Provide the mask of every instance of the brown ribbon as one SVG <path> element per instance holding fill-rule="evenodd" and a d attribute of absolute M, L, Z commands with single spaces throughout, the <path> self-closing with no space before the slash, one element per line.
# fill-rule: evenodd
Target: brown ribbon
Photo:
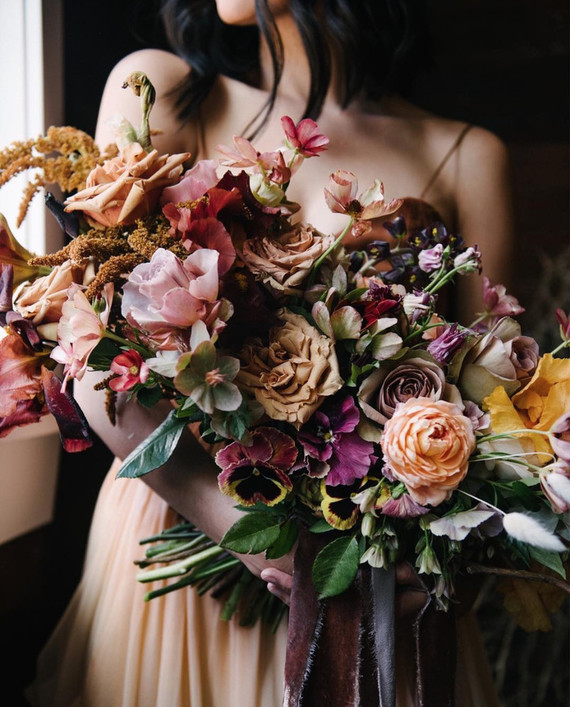
<path fill-rule="evenodd" d="M 302 532 L 296 552 L 290 610 L 285 671 L 285 687 L 283 707 L 313 707 L 318 704 L 325 704 L 329 707 L 394 707 L 396 672 L 392 668 L 389 685 L 386 680 L 394 663 L 393 650 L 393 605 L 389 595 L 394 586 L 393 574 L 376 574 L 366 565 L 361 566 L 356 580 L 349 589 L 339 596 L 319 601 L 312 580 L 312 565 L 317 554 L 328 541 L 326 537 Z M 455 659 L 455 622 L 451 612 L 436 611 L 434 604 L 429 600 L 414 622 L 414 644 L 409 653 L 415 656 L 416 686 L 409 691 L 416 695 L 417 707 L 454 707 Z"/>

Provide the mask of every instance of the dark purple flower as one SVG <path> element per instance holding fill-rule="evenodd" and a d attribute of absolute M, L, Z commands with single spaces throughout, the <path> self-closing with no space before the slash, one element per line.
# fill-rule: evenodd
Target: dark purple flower
<path fill-rule="evenodd" d="M 379 240 L 375 240 L 367 244 L 365 249 L 369 257 L 379 261 L 385 260 L 390 254 L 390 246 L 388 242 Z"/>
<path fill-rule="evenodd" d="M 433 357 L 437 361 L 443 365 L 448 364 L 455 353 L 463 344 L 467 337 L 467 332 L 459 330 L 457 323 L 453 323 L 452 325 L 446 328 L 442 334 L 435 339 L 427 346 L 427 350 Z"/>
<path fill-rule="evenodd" d="M 57 378 L 53 372 L 48 370 L 44 367 L 42 371 L 42 382 L 46 406 L 57 422 L 63 447 L 68 452 L 81 452 L 91 447 L 93 443 L 90 435 L 87 421 L 83 413 L 69 391 L 63 389 L 61 381 Z"/>
<path fill-rule="evenodd" d="M 302 445 L 307 456 L 314 460 L 311 464 L 311 475 L 316 476 L 326 476 L 327 486 L 351 485 L 356 479 L 361 479 L 367 474 L 375 460 L 373 444 L 362 439 L 355 430 L 361 416 L 352 397 L 348 396 L 343 399 L 337 397 L 317 410 L 299 432 L 298 440 Z"/>
<path fill-rule="evenodd" d="M 407 233 L 406 223 L 404 218 L 402 216 L 398 216 L 397 218 L 392 221 L 387 221 L 382 224 L 384 228 L 388 231 L 392 237 L 400 239 L 404 237 Z"/>

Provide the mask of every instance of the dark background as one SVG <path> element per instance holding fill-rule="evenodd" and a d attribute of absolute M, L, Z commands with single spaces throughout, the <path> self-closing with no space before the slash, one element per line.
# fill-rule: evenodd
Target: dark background
<path fill-rule="evenodd" d="M 498 134 L 509 147 L 512 163 L 516 224 L 515 273 L 514 292 L 527 309 L 522 322 L 528 333 L 537 337 L 546 350 L 552 347 L 557 328 L 551 313 L 556 305 L 569 309 L 569 86 L 568 3 L 558 0 L 427 0 L 434 58 L 411 95 L 412 101 L 438 114 L 480 125 Z M 65 607 L 80 575 L 87 534 L 97 491 L 110 462 L 110 454 L 99 444 L 79 458 L 67 454 L 61 464 L 54 523 L 0 547 L 0 635 L 10 654 L 2 663 L 2 703 L 10 707 L 26 705 L 20 691 L 33 677 L 35 657 Z M 115 0 L 64 0 L 65 82 L 65 123 L 93 133 L 99 100 L 108 72 L 121 57 L 136 49 L 150 46 L 167 48 L 155 12 L 155 1 L 119 2 Z M 513 625 L 494 600 L 486 599 L 479 611 L 496 679 L 506 706 L 568 705 L 568 609 L 558 614 L 553 634 L 527 634 Z"/>

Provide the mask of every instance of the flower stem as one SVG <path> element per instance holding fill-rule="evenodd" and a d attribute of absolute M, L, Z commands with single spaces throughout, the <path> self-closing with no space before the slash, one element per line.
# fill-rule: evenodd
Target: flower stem
<path fill-rule="evenodd" d="M 137 351 L 137 352 L 145 355 L 148 353 L 145 348 L 120 336 L 109 330 L 105 330 L 105 331 L 103 336 L 122 345 L 122 346 L 126 346 Z"/>
<path fill-rule="evenodd" d="M 310 275 L 309 275 L 307 287 L 310 287 L 313 283 L 317 273 L 320 267 L 329 254 L 333 252 L 342 242 L 349 229 L 352 227 L 355 219 L 351 216 L 349 221 L 341 233 L 331 245 L 313 264 Z"/>
<path fill-rule="evenodd" d="M 194 555 L 180 562 L 166 567 L 137 574 L 137 580 L 141 582 L 149 582 L 159 579 L 163 579 L 179 575 L 186 574 L 190 568 L 202 562 L 218 555 L 226 550 L 216 545 Z"/>
<path fill-rule="evenodd" d="M 564 341 L 557 347 L 553 350 L 551 352 L 552 357 L 565 348 L 570 347 L 570 339 L 565 341 Z"/>

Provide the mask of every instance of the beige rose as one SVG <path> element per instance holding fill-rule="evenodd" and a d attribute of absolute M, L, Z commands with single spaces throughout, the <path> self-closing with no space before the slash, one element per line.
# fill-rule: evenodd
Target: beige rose
<path fill-rule="evenodd" d="M 241 388 L 252 393 L 271 419 L 284 420 L 298 426 L 307 421 L 327 396 L 334 394 L 343 385 L 332 340 L 321 334 L 301 316 L 282 309 L 278 314 L 283 324 L 271 330 L 269 345 L 265 346 L 258 342 L 247 345 L 242 356 L 244 364 L 237 378 Z"/>
<path fill-rule="evenodd" d="M 465 416 L 457 405 L 440 400 L 435 401 L 429 398 L 413 398 L 397 407 L 391 419 L 386 422 L 381 442 L 384 459 L 394 477 L 404 483 L 412 499 L 420 504 L 436 506 L 448 499 L 467 473 L 469 456 L 475 448 L 475 438 L 470 420 Z"/>
<path fill-rule="evenodd" d="M 282 291 L 286 294 L 294 294 L 308 276 L 313 264 L 327 249 L 333 242 L 333 236 L 324 236 L 310 226 L 303 224 L 297 224 L 293 229 L 275 238 L 267 236 L 246 240 L 243 246 L 242 258 L 250 270 L 264 282 L 277 290 Z"/>
<path fill-rule="evenodd" d="M 159 155 L 155 149 L 148 154 L 138 143 L 132 142 L 122 148 L 119 156 L 109 160 L 92 170 L 87 179 L 85 188 L 66 200 L 66 211 L 80 210 L 91 220 L 106 227 L 122 224 L 130 224 L 155 210 L 162 189 L 178 182 L 183 168 L 181 164 L 190 157 L 190 152 L 173 155 Z"/>
<path fill-rule="evenodd" d="M 67 290 L 72 283 L 85 284 L 84 280 L 85 266 L 75 265 L 70 261 L 66 261 L 61 265 L 55 266 L 47 276 L 37 278 L 29 285 L 23 287 L 17 296 L 14 306 L 16 310 L 24 317 L 31 320 L 36 325 L 58 322 L 61 317 L 62 307 L 67 298 Z"/>

